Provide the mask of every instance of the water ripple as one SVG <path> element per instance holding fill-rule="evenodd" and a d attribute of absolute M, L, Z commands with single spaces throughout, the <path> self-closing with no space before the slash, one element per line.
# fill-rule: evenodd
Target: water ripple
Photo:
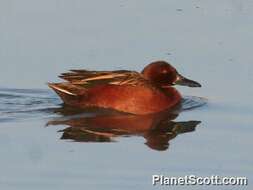
<path fill-rule="evenodd" d="M 25 119 L 33 118 L 48 117 L 52 115 L 57 114 L 57 109 L 61 108 L 61 102 L 59 98 L 50 90 L 36 89 L 16 89 L 0 88 L 0 122 L 6 122 L 14 120 Z M 202 106 L 206 103 L 206 100 L 202 98 L 189 96 L 185 96 L 182 101 L 182 105 L 179 111 L 187 110 Z"/>

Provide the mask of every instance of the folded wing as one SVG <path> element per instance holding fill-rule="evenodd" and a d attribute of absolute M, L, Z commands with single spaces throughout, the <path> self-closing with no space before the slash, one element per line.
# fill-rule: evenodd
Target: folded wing
<path fill-rule="evenodd" d="M 147 84 L 147 80 L 143 78 L 143 77 L 140 73 L 132 71 L 123 70 L 113 71 L 98 71 L 78 70 L 71 70 L 70 72 L 64 73 L 59 76 L 61 78 L 65 80 L 74 85 L 78 85 L 86 87 L 91 87 L 95 85 L 102 84 L 126 85 L 135 85 L 133 86 L 139 85 L 143 85 Z"/>

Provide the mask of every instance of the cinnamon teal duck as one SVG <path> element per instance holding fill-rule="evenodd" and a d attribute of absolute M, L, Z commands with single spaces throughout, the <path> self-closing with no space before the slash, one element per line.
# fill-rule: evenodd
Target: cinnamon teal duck
<path fill-rule="evenodd" d="M 58 76 L 67 82 L 57 83 L 47 83 L 61 98 L 66 105 L 68 105 L 80 108 L 88 108 L 92 107 L 113 109 L 118 111 L 142 115 L 156 113 L 165 110 L 173 109 L 177 105 L 179 104 L 182 98 L 181 94 L 172 85 L 182 85 L 192 87 L 202 87 L 198 82 L 186 78 L 179 74 L 175 68 L 165 61 L 157 61 L 151 63 L 145 67 L 141 73 L 134 71 L 123 70 L 109 71 L 69 70 L 71 71 Z"/>

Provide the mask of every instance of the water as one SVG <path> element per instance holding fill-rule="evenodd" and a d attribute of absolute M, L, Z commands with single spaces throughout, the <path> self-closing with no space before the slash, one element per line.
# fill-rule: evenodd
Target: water
<path fill-rule="evenodd" d="M 178 122 L 174 121 L 182 111 L 190 110 L 205 105 L 207 100 L 203 98 L 188 96 L 184 97 L 182 100 L 181 106 L 173 111 L 165 112 L 156 114 L 139 116 L 135 115 L 124 114 L 115 111 L 98 109 L 79 109 L 63 105 L 55 95 L 48 90 L 28 89 L 0 89 L 1 102 L 0 100 L 1 109 L 0 122 L 18 122 L 29 121 L 37 119 L 41 119 L 48 120 L 44 126 L 59 125 L 69 126 L 68 127 L 59 131 L 63 133 L 61 139 L 71 139 L 80 142 L 113 142 L 115 137 L 128 136 L 142 136 L 146 137 L 148 141 L 155 142 L 155 147 L 150 147 L 159 150 L 166 150 L 168 147 L 168 142 L 170 138 L 174 138 L 179 134 L 194 131 L 196 126 L 202 122 L 198 121 L 194 121 Z M 161 137 L 165 135 L 163 142 Z"/>
<path fill-rule="evenodd" d="M 0 77 L 0 167 L 0 189 L 67 189 L 71 188 L 84 189 L 166 189 L 171 187 L 151 186 L 151 177 L 154 173 L 169 176 L 183 176 L 193 174 L 204 177 L 212 175 L 229 176 L 247 176 L 250 184 L 246 187 L 228 186 L 186 186 L 172 187 L 176 189 L 252 189 L 253 172 L 252 135 L 253 92 L 252 81 L 253 77 L 252 38 L 253 4 L 251 0 L 192 1 L 164 0 L 150 1 L 118 1 L 114 0 L 104 1 L 33 1 L 29 0 L 19 1 L 0 1 Z M 45 83 L 57 81 L 57 75 L 69 69 L 82 68 L 96 70 L 126 69 L 141 70 L 147 63 L 159 59 L 170 61 L 182 74 L 201 83 L 203 87 L 198 89 L 178 87 L 179 91 L 185 96 L 184 108 L 196 108 L 184 110 L 178 114 L 150 118 L 107 116 L 103 117 L 104 112 L 95 120 L 93 112 L 86 113 L 65 109 L 56 95 L 46 87 Z M 151 125 L 137 125 L 139 120 L 155 124 L 160 123 L 166 126 L 165 131 L 160 132 L 156 130 L 146 133 L 141 129 Z M 131 121 L 137 130 L 130 131 L 115 129 L 118 119 L 124 126 Z M 104 130 L 89 128 L 98 122 L 106 122 Z M 84 130 L 78 128 L 88 123 Z M 174 118 L 172 122 L 167 118 Z"/>

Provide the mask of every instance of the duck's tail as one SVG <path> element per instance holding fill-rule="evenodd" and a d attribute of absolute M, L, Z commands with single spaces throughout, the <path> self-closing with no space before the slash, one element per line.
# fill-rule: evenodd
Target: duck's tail
<path fill-rule="evenodd" d="M 48 86 L 51 88 L 60 96 L 64 103 L 71 105 L 72 105 L 76 104 L 80 96 L 85 96 L 86 92 L 86 89 L 76 85 L 70 84 L 72 83 L 67 83 L 48 83 Z"/>

